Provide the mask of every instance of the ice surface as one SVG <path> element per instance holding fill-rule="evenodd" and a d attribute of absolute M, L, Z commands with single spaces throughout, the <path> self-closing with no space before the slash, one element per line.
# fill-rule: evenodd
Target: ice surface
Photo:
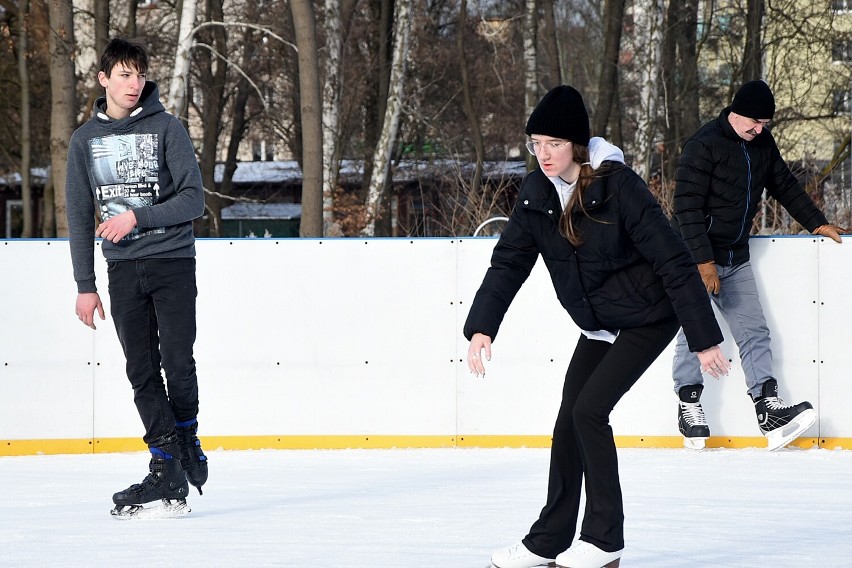
<path fill-rule="evenodd" d="M 116 521 L 110 517 L 112 493 L 142 479 L 149 459 L 145 453 L 0 457 L 0 566 L 244 566 L 404 568 L 485 568 L 492 549 L 517 542 L 525 533 L 544 503 L 549 452 L 541 449 L 460 449 L 208 451 L 211 477 L 201 497 L 194 490 L 188 500 L 193 512 L 184 519 Z M 852 451 L 785 449 L 775 453 L 754 449 L 735 450 L 621 449 L 619 459 L 626 514 L 624 568 L 745 567 L 852 567 Z"/>

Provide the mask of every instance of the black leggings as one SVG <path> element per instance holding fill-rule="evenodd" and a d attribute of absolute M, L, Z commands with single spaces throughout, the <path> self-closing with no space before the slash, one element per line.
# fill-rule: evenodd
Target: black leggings
<path fill-rule="evenodd" d="M 679 328 L 677 320 L 673 318 L 655 324 L 621 331 L 614 343 L 580 337 L 566 374 L 561 405 L 553 432 L 547 501 L 538 518 L 523 541 L 528 550 L 551 559 L 571 546 L 575 534 L 583 479 L 585 474 L 586 503 L 580 538 L 610 553 L 624 548 L 622 495 L 619 481 L 616 449 L 608 417 L 615 405 L 670 343 Z"/>

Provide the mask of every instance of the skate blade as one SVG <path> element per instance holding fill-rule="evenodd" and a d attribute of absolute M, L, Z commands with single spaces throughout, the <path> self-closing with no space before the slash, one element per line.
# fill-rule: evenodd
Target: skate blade
<path fill-rule="evenodd" d="M 620 565 L 620 558 L 612 561 L 608 563 L 600 568 L 618 568 Z M 546 565 L 558 568 L 572 568 L 569 566 L 564 566 L 554 563 Z"/>
<path fill-rule="evenodd" d="M 768 445 L 767 447 L 769 451 L 776 451 L 786 446 L 801 435 L 802 433 L 815 423 L 817 415 L 815 409 L 807 409 L 795 417 L 790 423 L 767 434 Z"/>
<path fill-rule="evenodd" d="M 550 568 L 558 568 L 557 564 L 554 562 L 549 562 L 546 564 L 542 564 L 538 565 L 538 566 Z M 492 563 L 490 563 L 484 568 L 499 568 L 499 567 Z"/>
<path fill-rule="evenodd" d="M 179 518 L 187 515 L 191 510 L 185 499 L 162 499 L 159 505 L 152 504 L 140 505 L 132 505 L 128 506 L 116 505 L 109 513 L 117 520 L 141 519 L 139 520 L 153 519 Z"/>
<path fill-rule="evenodd" d="M 691 437 L 683 437 L 683 443 L 684 447 L 691 450 L 701 450 L 705 449 L 705 443 L 707 438 Z"/>

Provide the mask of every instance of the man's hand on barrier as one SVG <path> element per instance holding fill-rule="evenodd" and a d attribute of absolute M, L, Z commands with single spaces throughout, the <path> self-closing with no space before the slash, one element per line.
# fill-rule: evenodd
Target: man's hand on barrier
<path fill-rule="evenodd" d="M 814 234 L 828 238 L 829 238 L 838 243 L 842 243 L 841 234 L 849 234 L 849 230 L 832 224 L 826 224 L 818 227 L 813 231 Z"/>

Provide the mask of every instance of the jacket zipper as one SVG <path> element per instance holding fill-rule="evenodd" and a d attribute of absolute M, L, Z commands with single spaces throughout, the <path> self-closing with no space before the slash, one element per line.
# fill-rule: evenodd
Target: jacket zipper
<path fill-rule="evenodd" d="M 732 243 L 736 243 L 741 237 L 745 228 L 745 223 L 750 207 L 752 176 L 751 161 L 744 140 L 740 144 L 747 162 L 747 176 L 746 199 L 746 203 L 741 224 L 741 228 L 739 233 Z M 733 265 L 733 250 L 729 248 L 728 255 L 728 265 Z"/>

